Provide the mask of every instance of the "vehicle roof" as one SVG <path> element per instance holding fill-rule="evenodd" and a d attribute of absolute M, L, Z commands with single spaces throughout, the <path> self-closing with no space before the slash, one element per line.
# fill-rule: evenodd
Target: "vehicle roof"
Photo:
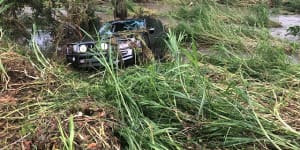
<path fill-rule="evenodd" d="M 113 20 L 106 23 L 113 23 L 124 22 L 131 21 L 142 20 L 146 20 L 143 18 L 132 18 L 132 19 L 118 20 Z"/>
<path fill-rule="evenodd" d="M 120 21 L 120 23 L 130 21 L 134 21 L 141 20 L 145 21 L 145 18 L 131 18 L 133 19 L 118 20 L 113 20 L 105 23 L 111 23 L 111 24 L 115 23 L 119 23 Z M 70 43 L 67 45 L 78 45 L 81 44 L 79 45 L 84 44 L 93 44 L 96 42 L 94 41 L 82 41 L 78 42 Z"/>
<path fill-rule="evenodd" d="M 70 43 L 67 45 L 76 45 L 81 44 L 79 45 L 84 44 L 94 44 L 96 42 L 94 41 L 82 41 L 78 42 Z"/>

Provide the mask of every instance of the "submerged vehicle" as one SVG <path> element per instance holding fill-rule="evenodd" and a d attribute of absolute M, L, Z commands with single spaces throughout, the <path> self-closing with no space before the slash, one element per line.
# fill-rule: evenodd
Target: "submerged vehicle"
<path fill-rule="evenodd" d="M 105 59 L 108 62 L 112 62 L 117 65 L 125 65 L 135 63 L 139 61 L 139 58 L 145 50 L 150 49 L 156 55 L 161 55 L 155 52 L 161 51 L 163 39 L 164 30 L 161 22 L 155 19 L 143 18 L 139 18 L 137 19 L 131 19 L 112 21 L 106 23 L 100 28 L 99 33 L 99 37 L 97 41 L 92 41 L 71 43 L 67 45 L 66 56 L 67 62 L 78 68 L 103 67 L 101 60 Z M 159 56 L 152 56 L 157 57 Z"/>

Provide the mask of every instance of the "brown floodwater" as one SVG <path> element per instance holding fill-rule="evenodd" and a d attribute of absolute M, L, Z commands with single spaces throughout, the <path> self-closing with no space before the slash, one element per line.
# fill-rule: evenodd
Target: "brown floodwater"
<path fill-rule="evenodd" d="M 279 22 L 281 25 L 281 27 L 275 28 L 270 28 L 270 33 L 273 37 L 277 38 L 291 42 L 299 43 L 300 41 L 300 37 L 298 36 L 289 35 L 287 29 L 292 26 L 300 26 L 300 15 L 279 15 L 275 16 L 271 16 L 270 18 L 272 21 Z M 299 49 L 293 54 L 288 56 L 290 62 L 296 64 L 300 64 L 300 56 Z"/>
<path fill-rule="evenodd" d="M 269 18 L 273 21 L 278 22 L 281 24 L 281 27 L 277 28 L 270 28 L 270 32 L 272 36 L 278 38 L 291 41 L 296 41 L 294 42 L 300 41 L 299 38 L 299 36 L 288 35 L 287 29 L 292 26 L 296 26 L 296 25 L 300 26 L 300 15 L 279 15 L 277 16 L 272 16 Z"/>

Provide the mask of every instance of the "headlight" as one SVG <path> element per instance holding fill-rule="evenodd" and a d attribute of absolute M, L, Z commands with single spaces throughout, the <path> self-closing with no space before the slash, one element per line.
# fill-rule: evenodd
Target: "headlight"
<path fill-rule="evenodd" d="M 85 45 L 80 45 L 79 50 L 79 52 L 84 53 L 87 51 L 87 46 Z"/>
<path fill-rule="evenodd" d="M 108 44 L 106 43 L 102 43 L 101 42 L 100 47 L 102 50 L 107 50 L 108 48 Z"/>

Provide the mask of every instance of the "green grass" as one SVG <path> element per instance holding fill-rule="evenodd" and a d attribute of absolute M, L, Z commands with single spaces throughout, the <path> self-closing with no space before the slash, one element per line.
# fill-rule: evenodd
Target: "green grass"
<path fill-rule="evenodd" d="M 42 78 L 33 81 L 33 83 L 43 82 L 40 84 L 35 84 L 20 88 L 24 92 L 28 89 L 32 89 L 34 97 L 23 96 L 17 107 L 5 103 L 6 111 L 0 113 L 0 119 L 5 119 L 11 126 L 21 126 L 22 135 L 29 135 L 33 137 L 42 129 L 58 129 L 53 133 L 52 140 L 57 139 L 57 148 L 74 149 L 80 145 L 78 141 L 84 127 L 79 119 L 90 119 L 94 116 L 84 117 L 76 114 L 84 111 L 77 107 L 86 103 L 92 104 L 87 108 L 101 108 L 112 111 L 114 119 L 104 118 L 98 118 L 100 123 L 114 123 L 113 129 L 109 130 L 101 126 L 94 126 L 88 129 L 93 140 L 89 143 L 102 143 L 105 148 L 114 147 L 113 138 L 104 133 L 111 131 L 120 141 L 122 149 L 245 149 L 300 149 L 299 126 L 294 120 L 298 119 L 300 115 L 298 110 L 300 106 L 299 97 L 300 82 L 299 65 L 290 62 L 285 52 L 283 43 L 275 44 L 265 29 L 267 20 L 264 6 L 256 6 L 249 8 L 236 8 L 208 2 L 204 2 L 189 8 L 183 8 L 174 17 L 180 22 L 178 27 L 174 30 L 169 30 L 166 41 L 167 49 L 171 59 L 166 63 L 154 62 L 138 66 L 132 66 L 121 70 L 115 69 L 112 62 L 99 58 L 105 69 L 87 73 L 68 69 L 62 64 L 57 64 L 45 58 L 33 41 L 33 52 L 28 59 L 32 60 L 42 74 L 52 74 L 52 77 Z M 198 50 L 203 46 L 208 46 L 212 54 L 204 55 Z M 12 143 L 6 138 L 0 145 L 8 145 Z M 252 17 L 251 24 L 247 16 L 256 16 L 261 14 L 261 18 Z M 56 127 L 50 123 L 60 123 Z M 38 147 L 38 143 L 33 143 L 34 146 Z M 261 12 L 255 12 L 258 8 Z M 187 18 L 183 23 L 183 18 Z M 50 121 L 54 118 L 54 122 Z"/>
<path fill-rule="evenodd" d="M 7 85 L 9 81 L 9 77 L 6 71 L 6 70 L 3 65 L 1 59 L 0 60 L 0 81 L 1 83 L 5 83 L 4 88 L 1 90 L 3 90 L 7 89 Z"/>
<path fill-rule="evenodd" d="M 73 145 L 75 130 L 74 132 L 74 123 L 73 119 L 74 119 L 72 115 L 69 118 L 69 134 L 70 134 L 69 136 L 65 135 L 65 134 L 64 130 L 59 120 L 58 121 L 58 127 L 61 135 L 60 138 L 64 145 L 64 148 L 68 150 L 73 150 L 74 148 L 73 149 L 74 145 L 73 147 L 74 143 Z"/>
<path fill-rule="evenodd" d="M 0 0 L 0 6 L 1 4 L 0 10 L 0 14 L 1 14 L 6 11 L 9 7 L 12 7 L 10 6 L 14 4 L 13 3 L 5 4 L 5 0 Z"/>
<path fill-rule="evenodd" d="M 268 8 L 264 5 L 259 4 L 248 8 L 237 8 L 230 6 L 226 6 L 216 3 L 209 1 L 204 0 L 199 4 L 197 4 L 192 7 L 183 7 L 176 13 L 172 16 L 179 21 L 176 31 L 182 32 L 183 30 L 187 35 L 187 39 L 194 38 L 198 44 L 204 45 L 212 45 L 217 43 L 230 45 L 239 51 L 250 51 L 251 48 L 259 39 L 266 38 L 266 32 L 258 31 L 256 27 L 265 27 L 269 24 L 268 13 Z"/>

